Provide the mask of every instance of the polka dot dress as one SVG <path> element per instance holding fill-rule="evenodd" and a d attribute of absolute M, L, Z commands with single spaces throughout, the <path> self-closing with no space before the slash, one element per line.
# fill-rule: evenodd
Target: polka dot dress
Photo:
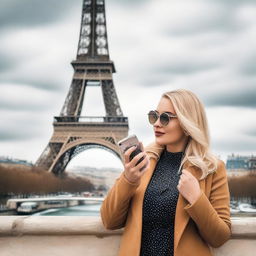
<path fill-rule="evenodd" d="M 177 173 L 183 156 L 183 152 L 169 152 L 165 149 L 164 149 L 154 171 L 145 193 L 143 205 L 143 222 L 141 242 L 141 249 L 140 256 L 173 256 L 174 230 L 174 224 L 176 207 L 179 193 L 177 187 L 180 177 Z"/>

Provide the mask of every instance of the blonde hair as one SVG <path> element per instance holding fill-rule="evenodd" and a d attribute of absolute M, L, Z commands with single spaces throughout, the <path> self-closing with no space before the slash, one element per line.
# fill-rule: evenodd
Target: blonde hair
<path fill-rule="evenodd" d="M 210 148 L 210 139 L 207 120 L 205 110 L 203 105 L 195 94 L 188 90 L 183 89 L 175 90 L 163 93 L 162 96 L 171 100 L 177 116 L 181 126 L 187 136 L 189 136 L 188 144 L 187 144 L 183 159 L 180 166 L 186 165 L 187 166 L 195 166 L 199 168 L 202 172 L 202 177 L 201 175 L 200 180 L 205 178 L 209 174 L 216 171 L 218 163 L 218 159 L 215 155 L 211 153 Z M 149 147 L 147 147 L 147 151 L 155 153 L 159 159 L 159 154 L 165 146 L 158 145 L 157 143 L 151 143 Z"/>

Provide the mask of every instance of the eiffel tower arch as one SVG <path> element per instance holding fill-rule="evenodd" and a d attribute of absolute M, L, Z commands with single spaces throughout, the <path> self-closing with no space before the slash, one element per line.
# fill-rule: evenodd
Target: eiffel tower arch
<path fill-rule="evenodd" d="M 123 115 L 116 92 L 113 81 L 112 74 L 116 72 L 113 61 L 110 60 L 107 36 L 105 8 L 105 0 L 83 0 L 81 23 L 80 32 L 76 60 L 71 62 L 74 72 L 70 88 L 59 116 L 54 117 L 53 127 L 54 129 L 52 137 L 36 163 L 36 166 L 39 166 L 58 175 L 65 171 L 67 165 L 73 157 L 85 150 L 92 148 L 102 148 L 116 155 L 123 162 L 123 157 L 117 145 L 117 141 L 127 136 L 129 128 L 128 122 L 128 118 Z M 81 116 L 86 90 L 90 86 L 97 86 L 101 87 L 105 110 L 105 116 Z"/>

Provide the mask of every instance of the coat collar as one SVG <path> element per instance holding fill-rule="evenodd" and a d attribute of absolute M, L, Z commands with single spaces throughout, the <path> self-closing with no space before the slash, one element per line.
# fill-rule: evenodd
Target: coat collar
<path fill-rule="evenodd" d="M 178 199 L 176 207 L 175 220 L 174 241 L 174 251 L 176 250 L 182 234 L 188 222 L 190 217 L 184 208 L 189 202 L 179 193 Z M 164 148 L 163 146 L 157 148 L 157 150 L 151 150 L 151 148 L 147 147 L 146 146 L 145 150 L 148 155 L 150 159 L 150 165 L 148 170 L 145 174 L 141 184 L 144 189 L 144 194 L 147 187 L 154 171 L 157 163 L 159 159 Z M 201 176 L 201 172 L 196 167 L 192 167 L 184 166 L 185 169 L 189 171 L 198 179 L 200 187 L 204 192 L 204 188 L 205 180 L 199 180 Z"/>

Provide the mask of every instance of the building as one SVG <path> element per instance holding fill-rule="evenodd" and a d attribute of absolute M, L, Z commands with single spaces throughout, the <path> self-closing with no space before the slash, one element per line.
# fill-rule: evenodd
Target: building
<path fill-rule="evenodd" d="M 247 175 L 249 172 L 256 171 L 256 157 L 252 155 L 250 156 L 244 156 L 236 155 L 233 153 L 232 155 L 228 156 L 226 164 L 226 166 L 228 173 L 229 176 L 238 176 Z"/>

